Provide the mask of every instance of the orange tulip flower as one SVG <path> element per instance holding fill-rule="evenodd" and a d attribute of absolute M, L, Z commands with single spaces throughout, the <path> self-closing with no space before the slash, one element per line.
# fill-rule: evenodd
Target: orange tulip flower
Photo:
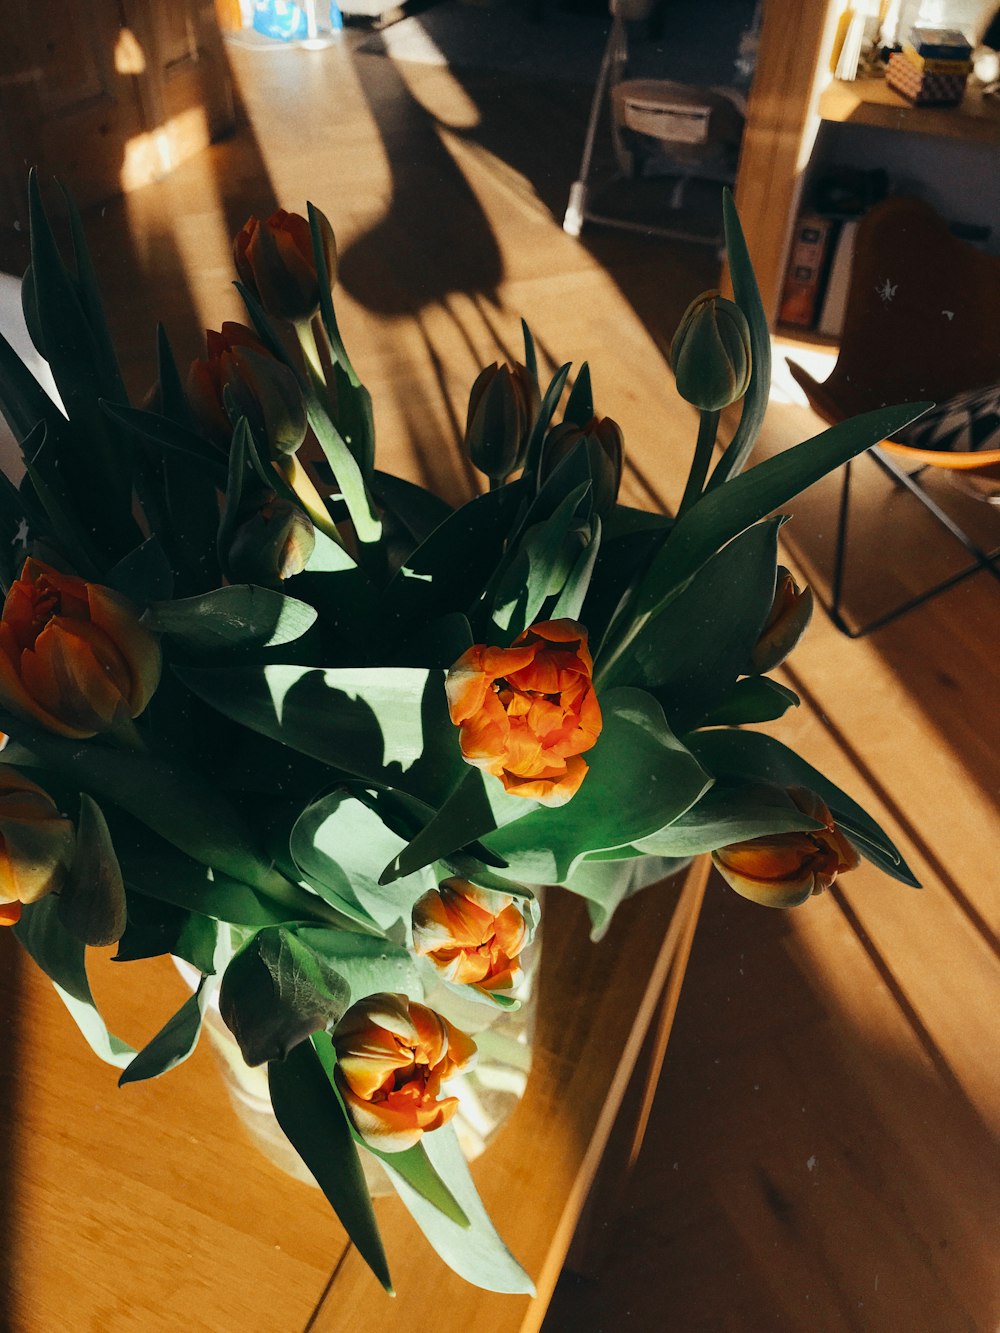
<path fill-rule="evenodd" d="M 858 853 L 836 825 L 827 807 L 814 792 L 794 786 L 787 791 L 797 809 L 826 825 L 823 829 L 773 834 L 723 847 L 712 854 L 714 864 L 728 884 L 739 894 L 762 905 L 778 907 L 800 906 L 812 895 L 829 888 L 839 875 L 857 867 L 860 859 Z"/>
<path fill-rule="evenodd" d="M 161 657 L 157 639 L 140 624 L 132 604 L 113 590 L 60 572 L 30 557 L 7 595 L 0 620 L 0 704 L 58 734 L 80 739 L 110 730 L 143 711 L 159 683 Z"/>
<path fill-rule="evenodd" d="M 421 897 L 413 907 L 412 920 L 414 950 L 418 955 L 427 957 L 445 980 L 458 984 L 472 985 L 486 992 L 512 990 L 522 975 L 518 957 L 528 940 L 528 923 L 510 895 L 484 889 L 460 878 L 449 878 Z"/>
<path fill-rule="evenodd" d="M 223 322 L 220 331 L 206 330 L 206 356 L 192 361 L 187 378 L 187 398 L 192 411 L 206 434 L 223 447 L 228 449 L 232 434 L 232 426 L 225 408 L 223 396 L 234 354 L 239 348 L 248 347 L 262 355 L 268 354 L 252 330 L 235 321 Z"/>
<path fill-rule="evenodd" d="M 472 1063 L 476 1053 L 475 1043 L 438 1013 L 397 993 L 379 993 L 355 1003 L 345 1014 L 332 1035 L 337 1057 L 335 1079 L 351 1120 L 362 1138 L 380 1151 L 397 1152 L 413 1146 L 424 1133 L 442 1127 L 455 1115 L 459 1098 L 441 1095 L 442 1083 Z"/>
<path fill-rule="evenodd" d="M 234 239 L 234 258 L 239 277 L 258 297 L 265 311 L 274 317 L 294 322 L 310 319 L 318 311 L 320 294 L 308 220 L 300 215 L 279 209 L 264 223 L 252 216 Z M 319 214 L 325 261 L 331 284 L 335 281 L 337 258 L 335 237 L 327 219 Z"/>
<path fill-rule="evenodd" d="M 810 621 L 813 608 L 813 596 L 810 587 L 800 588 L 788 569 L 779 565 L 777 569 L 776 583 L 772 606 L 758 641 L 751 653 L 751 669 L 757 674 L 763 674 L 773 669 L 787 657 L 802 636 Z"/>
<path fill-rule="evenodd" d="M 460 744 L 464 760 L 500 779 L 507 791 L 552 806 L 564 805 L 578 790 L 589 768 L 580 755 L 594 746 L 602 729 L 601 712 L 592 683 L 592 665 L 585 628 L 566 619 L 535 624 L 519 636 L 508 649 L 479 645 L 472 646 L 447 673 L 446 688 L 451 719 L 460 729 Z"/>
<path fill-rule="evenodd" d="M 298 382 L 292 370 L 273 356 L 257 339 L 251 330 L 236 322 L 224 322 L 219 332 L 206 330 L 207 357 L 193 361 L 187 378 L 187 397 L 192 410 L 206 434 L 221 447 L 228 450 L 233 430 L 226 405 L 225 390 L 231 394 L 237 412 L 246 418 L 255 432 L 265 438 L 272 454 L 278 456 L 293 454 L 301 446 L 307 431 L 306 410 Z"/>
<path fill-rule="evenodd" d="M 72 859 L 75 837 L 73 824 L 61 815 L 51 797 L 34 783 L 9 766 L 0 764 L 0 925 L 15 925 L 20 918 L 23 904 L 32 903 L 61 887 Z"/>

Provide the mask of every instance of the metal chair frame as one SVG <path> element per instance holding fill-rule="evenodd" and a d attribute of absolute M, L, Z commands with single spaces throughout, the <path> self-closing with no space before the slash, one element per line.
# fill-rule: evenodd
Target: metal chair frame
<path fill-rule="evenodd" d="M 825 608 L 836 627 L 849 638 L 858 639 L 892 622 L 981 570 L 986 570 L 999 581 L 1000 545 L 989 552 L 981 548 L 937 503 L 915 479 L 928 465 L 924 464 L 911 473 L 891 459 L 877 445 L 867 451 L 881 469 L 893 480 L 917 498 L 932 515 L 975 559 L 968 566 L 861 626 L 852 627 L 842 614 L 842 599 L 846 561 L 851 482 L 853 462 L 845 463 L 843 470 L 830 601 Z"/>
<path fill-rule="evenodd" d="M 653 0 L 610 0 L 609 6 L 612 22 L 591 105 L 578 177 L 572 184 L 562 228 L 570 236 L 579 237 L 585 222 L 671 239 L 710 245 L 718 249 L 724 240 L 721 224 L 715 232 L 708 234 L 685 227 L 644 223 L 594 210 L 590 206 L 590 177 L 595 145 L 602 114 L 614 87 L 623 81 L 628 68 L 628 40 L 626 22 L 648 18 Z M 687 184 L 692 180 L 734 184 L 736 163 L 724 167 L 707 162 L 697 165 L 677 162 L 667 178 L 674 180 L 669 207 L 676 212 L 682 208 Z M 602 184 L 602 193 L 624 178 L 622 171 Z"/>

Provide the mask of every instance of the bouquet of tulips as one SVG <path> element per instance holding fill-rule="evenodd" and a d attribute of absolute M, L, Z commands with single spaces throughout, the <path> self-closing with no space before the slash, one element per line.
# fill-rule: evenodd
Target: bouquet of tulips
<path fill-rule="evenodd" d="M 522 956 L 540 921 L 535 885 L 559 884 L 584 896 L 599 934 L 620 901 L 684 858 L 708 852 L 735 891 L 773 907 L 799 905 L 865 856 L 903 883 L 916 883 L 891 841 L 854 801 L 778 740 L 740 725 L 775 720 L 799 700 L 770 676 L 808 622 L 811 599 L 778 563 L 779 509 L 805 487 L 905 424 L 920 408 L 886 409 L 840 425 L 744 472 L 767 402 L 770 351 L 763 311 L 732 202 L 724 201 L 734 301 L 707 292 L 684 315 L 670 354 L 680 393 L 701 410 L 689 481 L 675 518 L 618 504 L 624 440 L 614 420 L 596 415 L 587 365 L 542 383 L 527 326 L 523 364 L 485 368 L 471 388 L 464 448 L 489 485 L 460 508 L 376 466 L 372 403 L 344 347 L 332 300 L 337 258 L 332 230 L 319 210 L 249 221 L 233 247 L 249 325 L 225 324 L 185 375 L 160 333 L 156 388 L 141 408 L 127 401 L 78 216 L 68 201 L 72 259 L 58 243 L 31 180 L 31 263 L 23 283 L 25 320 L 62 399 L 50 399 L 8 345 L 0 341 L 0 405 L 23 453 L 23 478 L 0 478 L 0 728 L 0 917 L 55 984 L 86 1039 L 128 1082 L 163 1075 L 195 1049 L 212 978 L 222 1015 L 249 1066 L 266 1065 L 275 1117 L 385 1287 L 390 1277 L 359 1159 L 359 1144 L 377 1156 L 441 1256 L 470 1280 L 497 1290 L 528 1291 L 531 1284 L 478 1207 L 454 1133 L 449 1079 L 475 1060 L 475 1041 L 425 1002 L 432 981 L 492 1010 L 518 1006 Z M 191 965 L 202 983 L 170 1021 L 137 1052 L 108 1031 L 87 984 L 86 949 L 114 944 L 121 962 L 169 953 Z M 736 432 L 712 470 L 720 411 L 741 402 Z"/>

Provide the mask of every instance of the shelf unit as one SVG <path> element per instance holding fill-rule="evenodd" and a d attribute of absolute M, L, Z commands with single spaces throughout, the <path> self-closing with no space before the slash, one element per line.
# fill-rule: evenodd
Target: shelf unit
<path fill-rule="evenodd" d="M 961 105 L 953 107 L 932 107 L 914 106 L 886 85 L 884 79 L 871 77 L 848 82 L 834 79 L 820 95 L 818 107 L 820 120 L 858 124 L 906 132 L 995 145 L 1000 145 L 1000 98 L 984 95 L 979 85 L 970 82 Z"/>
<path fill-rule="evenodd" d="M 830 79 L 830 57 L 843 0 L 800 0 L 794 7 L 772 0 L 764 5 L 757 65 L 750 97 L 736 186 L 736 199 L 769 319 L 775 319 L 783 286 L 789 242 L 799 209 L 801 186 L 823 120 L 854 123 L 970 143 L 1000 146 L 1000 100 L 983 96 L 976 85 L 968 88 L 962 105 L 955 108 L 914 107 L 876 78 L 847 83 Z"/>

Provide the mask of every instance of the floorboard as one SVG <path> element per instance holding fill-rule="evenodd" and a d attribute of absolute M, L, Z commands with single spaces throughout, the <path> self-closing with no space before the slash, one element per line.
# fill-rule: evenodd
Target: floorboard
<path fill-rule="evenodd" d="M 563 1277 L 546 1324 L 547 1333 L 681 1330 L 685 1333 L 992 1333 L 1000 1311 L 995 1239 L 1000 1221 L 997 913 L 998 686 L 996 660 L 1000 583 L 980 575 L 860 643 L 845 640 L 821 613 L 785 676 L 808 702 L 776 730 L 886 822 L 926 884 L 920 894 L 864 869 L 793 914 L 769 913 L 720 890 L 707 904 L 644 1152 L 630 1182 L 598 1275 Z M 678 502 L 695 433 L 695 414 L 674 391 L 662 352 L 688 299 L 718 279 L 710 249 L 591 229 L 574 242 L 559 227 L 577 165 L 591 89 L 577 82 L 515 83 L 352 53 L 349 43 L 325 52 L 230 52 L 246 115 L 240 132 L 153 185 L 87 219 L 130 389 L 140 397 L 151 379 L 154 315 L 163 318 L 182 366 L 198 352 L 202 329 L 241 315 L 230 281 L 229 239 L 249 213 L 316 202 L 333 220 L 341 250 L 338 307 L 348 347 L 375 399 L 381 462 L 459 499 L 472 484 L 455 448 L 470 383 L 483 363 L 518 352 L 522 314 L 534 329 L 544 366 L 590 360 L 599 409 L 623 424 L 629 458 L 622 497 L 648 507 Z M 950 558 L 946 541 L 862 463 L 850 610 L 910 587 Z M 788 560 L 822 592 L 828 585 L 837 485 L 827 481 L 798 501 L 786 532 Z M 765 454 L 821 429 L 809 410 L 791 403 L 772 407 L 761 444 Z M 0 261 L 12 268 L 21 243 L 7 236 Z M 975 521 L 1000 527 L 998 515 L 980 503 Z"/>

